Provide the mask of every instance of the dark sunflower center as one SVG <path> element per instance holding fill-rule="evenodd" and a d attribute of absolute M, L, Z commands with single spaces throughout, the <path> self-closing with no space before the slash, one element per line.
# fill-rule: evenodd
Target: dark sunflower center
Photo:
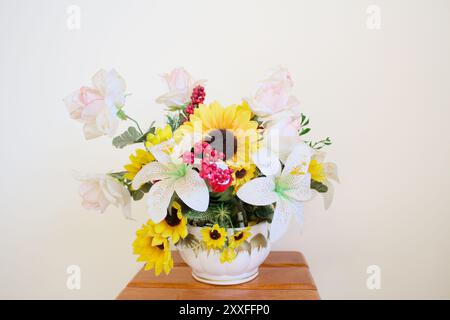
<path fill-rule="evenodd" d="M 178 217 L 177 211 L 175 208 L 171 208 L 171 214 L 166 216 L 165 220 L 169 226 L 175 226 L 179 225 L 181 221 Z"/>
<path fill-rule="evenodd" d="M 243 238 L 243 232 L 240 232 L 238 235 L 234 236 L 235 241 L 236 240 L 239 240 Z"/>
<path fill-rule="evenodd" d="M 221 234 L 216 230 L 214 230 L 210 232 L 210 235 L 211 239 L 216 240 L 220 238 L 221 236 Z"/>
<path fill-rule="evenodd" d="M 236 154 L 237 150 L 237 140 L 232 131 L 224 129 L 217 129 L 209 132 L 208 135 L 209 136 L 206 140 L 216 151 L 221 152 L 225 155 L 225 160 L 232 158 Z"/>
<path fill-rule="evenodd" d="M 244 178 L 246 174 L 246 170 L 245 169 L 241 169 L 237 171 L 236 170 L 235 176 L 236 174 L 236 178 L 240 179 Z"/>
<path fill-rule="evenodd" d="M 164 245 L 162 244 L 158 245 L 156 247 L 161 250 L 164 250 Z"/>

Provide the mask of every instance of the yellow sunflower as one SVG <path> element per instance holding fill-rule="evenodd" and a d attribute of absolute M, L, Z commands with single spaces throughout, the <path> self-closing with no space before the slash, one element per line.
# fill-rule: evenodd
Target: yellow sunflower
<path fill-rule="evenodd" d="M 255 177 L 256 169 L 256 165 L 252 164 L 248 164 L 248 165 L 239 166 L 235 166 L 231 165 L 230 168 L 233 169 L 231 186 L 235 187 L 234 188 L 234 192 L 237 192 L 238 190 L 241 186 Z"/>
<path fill-rule="evenodd" d="M 316 159 L 312 159 L 309 164 L 308 172 L 311 174 L 311 179 L 322 183 L 323 182 L 325 181 L 326 177 L 326 173 L 322 163 L 319 163 Z"/>
<path fill-rule="evenodd" d="M 141 169 L 142 167 L 150 162 L 154 161 L 155 159 L 152 154 L 145 150 L 141 149 L 137 149 L 135 155 L 133 154 L 132 153 L 129 157 L 131 163 L 124 166 L 124 167 L 127 172 L 124 176 L 124 178 L 131 181 Z"/>
<path fill-rule="evenodd" d="M 141 229 L 136 232 L 136 238 L 133 244 L 133 253 L 138 255 L 137 262 L 146 262 L 144 270 L 154 270 L 155 275 L 160 275 L 162 271 L 168 275 L 173 267 L 173 260 L 171 256 L 170 246 L 166 238 L 160 245 L 153 245 L 154 233 L 153 227 L 150 223 L 142 227 Z"/>
<path fill-rule="evenodd" d="M 145 146 L 149 148 L 155 145 L 159 144 L 172 138 L 172 131 L 171 126 L 167 125 L 163 128 L 156 128 L 154 133 L 151 133 L 147 134 Z"/>
<path fill-rule="evenodd" d="M 250 231 L 249 233 L 250 227 L 248 227 L 240 231 L 234 233 L 229 239 L 229 247 L 233 248 L 237 248 L 251 236 L 251 235 Z"/>
<path fill-rule="evenodd" d="M 233 105 L 227 107 L 223 107 L 217 102 L 207 105 L 199 105 L 191 116 L 189 121 L 180 126 L 174 133 L 175 140 L 180 141 L 185 136 L 195 136 L 201 134 L 202 138 L 218 151 L 223 152 L 225 156 L 225 160 L 228 164 L 243 165 L 250 163 L 250 155 L 258 148 L 258 141 L 257 122 L 251 120 L 252 114 L 246 102 L 239 106 Z"/>
<path fill-rule="evenodd" d="M 216 224 L 212 227 L 204 227 L 201 231 L 204 243 L 205 243 L 208 249 L 221 249 L 224 247 L 226 239 L 227 234 L 224 228 L 219 227 L 219 226 L 220 225 Z"/>
<path fill-rule="evenodd" d="M 174 245 L 182 238 L 184 239 L 188 233 L 187 226 L 187 219 L 182 215 L 181 206 L 178 202 L 174 201 L 169 209 L 170 213 L 166 217 L 166 218 L 157 224 L 155 224 L 153 228 L 155 232 L 165 238 L 171 237 Z"/>
<path fill-rule="evenodd" d="M 236 257 L 236 253 L 234 249 L 230 247 L 223 249 L 220 256 L 220 261 L 222 264 L 226 262 L 227 262 L 231 263 Z"/>

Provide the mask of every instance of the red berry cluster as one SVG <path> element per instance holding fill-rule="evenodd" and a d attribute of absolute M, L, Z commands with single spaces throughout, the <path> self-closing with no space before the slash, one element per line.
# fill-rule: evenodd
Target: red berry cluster
<path fill-rule="evenodd" d="M 200 177 L 207 181 L 211 187 L 213 192 L 222 192 L 230 186 L 232 182 L 232 176 L 233 170 L 229 168 L 222 162 L 219 161 L 225 159 L 225 156 L 222 152 L 218 152 L 214 149 L 206 142 L 199 142 L 195 144 L 192 152 L 186 152 L 182 157 L 184 162 L 190 164 L 194 164 L 196 158 L 201 159 L 200 168 Z"/>
<path fill-rule="evenodd" d="M 187 106 L 185 110 L 187 115 L 193 114 L 195 109 L 198 105 L 203 103 L 206 95 L 204 86 L 199 85 L 195 87 L 194 86 L 191 97 L 191 103 Z"/>

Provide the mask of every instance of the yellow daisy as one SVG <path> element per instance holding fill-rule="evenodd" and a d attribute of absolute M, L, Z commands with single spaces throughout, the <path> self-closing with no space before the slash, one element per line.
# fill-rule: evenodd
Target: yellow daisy
<path fill-rule="evenodd" d="M 220 225 L 216 224 L 212 227 L 204 227 L 201 231 L 204 243 L 205 243 L 208 249 L 221 249 L 224 247 L 226 239 L 227 234 L 224 228 L 219 227 L 219 226 Z"/>
<path fill-rule="evenodd" d="M 168 140 L 172 139 L 172 131 L 171 126 L 167 125 L 163 128 L 156 128 L 154 133 L 151 133 L 147 134 L 145 146 L 149 148 L 156 145 Z"/>
<path fill-rule="evenodd" d="M 217 102 L 207 105 L 199 105 L 190 117 L 190 120 L 179 127 L 174 134 L 175 140 L 180 141 L 185 136 L 189 136 L 201 134 L 204 140 L 210 143 L 212 147 L 218 151 L 223 152 L 225 156 L 225 160 L 228 164 L 243 165 L 250 163 L 250 155 L 258 148 L 258 133 L 257 131 L 258 123 L 251 120 L 252 114 L 245 102 L 241 105 L 232 105 L 227 107 L 223 107 Z"/>
<path fill-rule="evenodd" d="M 236 253 L 234 249 L 230 247 L 223 249 L 220 256 L 220 261 L 222 264 L 226 262 L 231 263 L 236 257 Z"/>
<path fill-rule="evenodd" d="M 124 176 L 124 178 L 131 181 L 141 169 L 142 167 L 150 162 L 154 161 L 155 159 L 152 154 L 145 150 L 141 149 L 137 149 L 135 155 L 133 154 L 132 153 L 129 157 L 131 163 L 124 166 L 124 167 L 127 172 Z"/>
<path fill-rule="evenodd" d="M 182 215 L 181 206 L 178 202 L 174 201 L 170 208 L 170 213 L 166 217 L 166 218 L 154 226 L 153 228 L 155 232 L 165 238 L 171 237 L 174 245 L 182 238 L 184 239 L 188 233 L 187 226 L 187 219 Z"/>
<path fill-rule="evenodd" d="M 252 164 L 247 164 L 249 165 L 239 166 L 235 166 L 231 165 L 230 168 L 233 169 L 232 177 L 233 179 L 231 184 L 234 188 L 234 192 L 237 192 L 238 190 L 241 186 L 255 177 L 256 169 L 256 165 Z"/>
<path fill-rule="evenodd" d="M 233 248 L 237 248 L 251 236 L 251 235 L 250 231 L 249 233 L 250 227 L 248 227 L 240 231 L 234 233 L 229 239 L 229 247 Z"/>
<path fill-rule="evenodd" d="M 323 182 L 326 180 L 326 173 L 322 163 L 319 163 L 316 159 L 312 159 L 309 164 L 308 172 L 311 174 L 311 179 L 322 183 Z"/>
<path fill-rule="evenodd" d="M 152 229 L 152 225 L 146 224 L 141 229 L 136 232 L 136 238 L 133 244 L 133 253 L 138 255 L 137 261 L 146 263 L 144 268 L 146 271 L 154 269 L 155 275 L 159 276 L 163 270 L 165 274 L 169 274 L 173 266 L 173 261 L 169 244 L 166 238 L 160 245 L 152 245 L 154 232 Z"/>

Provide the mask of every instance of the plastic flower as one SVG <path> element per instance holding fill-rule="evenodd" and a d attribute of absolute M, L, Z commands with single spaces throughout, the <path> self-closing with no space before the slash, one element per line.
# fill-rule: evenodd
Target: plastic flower
<path fill-rule="evenodd" d="M 164 104 L 169 107 L 172 106 L 180 106 L 188 102 L 189 102 L 191 95 L 193 91 L 194 87 L 205 83 L 204 80 L 195 81 L 191 76 L 185 69 L 181 68 L 176 68 L 168 74 L 164 74 L 163 77 L 167 84 L 169 91 L 165 94 L 157 98 L 155 102 Z"/>
<path fill-rule="evenodd" d="M 154 225 L 154 231 L 159 234 L 165 238 L 171 237 L 173 244 L 176 244 L 180 239 L 180 238 L 184 239 L 188 233 L 187 226 L 187 219 L 182 215 L 181 206 L 178 202 L 174 201 L 171 206 L 169 210 L 170 213 L 166 216 L 164 220 Z"/>
<path fill-rule="evenodd" d="M 131 218 L 131 198 L 128 190 L 114 178 L 106 174 L 81 174 L 77 173 L 77 179 L 81 181 L 79 189 L 80 196 L 82 197 L 82 206 L 87 209 L 96 210 L 102 213 L 105 211 L 110 204 L 122 208 L 123 213 L 126 218 Z"/>
<path fill-rule="evenodd" d="M 145 145 L 149 148 L 159 144 L 172 138 L 172 131 L 171 126 L 167 125 L 163 128 L 157 128 L 155 129 L 155 133 L 151 133 L 147 134 Z"/>
<path fill-rule="evenodd" d="M 175 192 L 184 203 L 191 208 L 197 211 L 206 211 L 209 204 L 209 194 L 207 184 L 192 167 L 182 162 L 180 151 L 173 151 L 170 155 L 160 149 L 163 143 L 149 149 L 152 154 L 153 154 L 157 161 L 150 162 L 146 165 L 137 173 L 132 182 L 132 186 L 136 191 L 145 183 L 150 181 L 154 182 L 148 193 L 147 204 L 148 210 L 150 217 L 155 223 L 159 223 L 166 217 L 168 208 L 172 197 Z"/>
<path fill-rule="evenodd" d="M 227 236 L 227 234 L 224 228 L 219 227 L 219 225 L 215 223 L 213 227 L 206 227 L 202 228 L 201 233 L 203 240 L 206 245 L 208 249 L 221 249 L 224 247 Z"/>
<path fill-rule="evenodd" d="M 251 235 L 250 231 L 249 233 L 250 227 L 248 227 L 240 231 L 234 233 L 229 239 L 229 247 L 233 248 L 237 248 L 251 236 Z"/>
<path fill-rule="evenodd" d="M 124 168 L 127 172 L 124 176 L 125 179 L 130 180 L 130 181 L 134 179 L 135 175 L 140 171 L 142 167 L 150 162 L 154 161 L 155 159 L 152 154 L 145 150 L 141 149 L 137 149 L 135 155 L 131 154 L 129 157 L 131 163 L 124 166 Z"/>
<path fill-rule="evenodd" d="M 160 245 L 153 245 L 154 233 L 151 225 L 147 224 L 142 226 L 142 228 L 136 232 L 136 238 L 133 244 L 133 253 L 138 255 L 137 262 L 146 262 L 145 271 L 154 269 L 155 275 L 159 276 L 163 270 L 165 274 L 169 274 L 173 266 L 173 260 L 171 256 L 170 246 L 166 238 L 164 239 Z"/>
<path fill-rule="evenodd" d="M 255 177 L 256 171 L 256 165 L 252 164 L 246 164 L 248 165 L 236 166 L 230 166 L 231 169 L 233 169 L 232 178 L 232 182 L 231 184 L 234 188 L 234 192 L 238 192 L 237 191 L 241 186 Z"/>
<path fill-rule="evenodd" d="M 258 135 L 257 131 L 258 123 L 251 120 L 252 115 L 245 103 L 241 106 L 233 105 L 227 107 L 223 107 L 217 102 L 207 105 L 200 105 L 189 118 L 191 119 L 178 128 L 175 133 L 175 140 L 177 141 L 186 136 L 200 137 L 200 140 L 207 141 L 213 149 L 224 154 L 224 159 L 227 164 L 241 165 L 249 163 L 251 154 L 258 148 Z"/>
<path fill-rule="evenodd" d="M 339 183 L 337 164 L 329 162 L 324 162 L 326 154 L 325 152 L 315 151 L 312 157 L 311 161 L 309 165 L 308 171 L 311 175 L 311 179 L 319 182 L 327 186 L 328 189 L 327 192 L 321 193 L 323 197 L 325 210 L 330 207 L 334 197 L 334 187 L 330 180 L 330 179 L 335 181 Z"/>
<path fill-rule="evenodd" d="M 220 257 L 220 261 L 222 264 L 226 262 L 231 263 L 236 257 L 236 253 L 234 249 L 230 247 L 227 247 L 222 250 Z"/>
<path fill-rule="evenodd" d="M 125 100 L 125 91 L 126 87 L 125 82 L 115 70 L 106 71 L 101 69 L 92 78 L 93 87 L 82 87 L 74 92 L 63 100 L 69 112 L 71 118 L 79 121 L 84 124 L 83 130 L 86 139 L 93 139 L 103 135 L 114 136 L 120 120 L 116 115 L 116 112 L 123 107 Z"/>
<path fill-rule="evenodd" d="M 300 116 L 299 107 L 299 102 L 295 97 L 291 95 L 293 84 L 293 82 L 289 72 L 284 68 L 280 68 L 273 70 L 267 78 L 259 83 L 258 87 L 253 97 L 245 100 L 247 100 L 252 111 L 264 121 L 273 121 L 280 117 L 284 119 L 289 116 L 291 117 Z"/>
<path fill-rule="evenodd" d="M 251 180 L 245 184 L 238 190 L 237 195 L 241 200 L 252 205 L 263 206 L 276 203 L 276 206 L 271 226 L 271 238 L 274 242 L 286 231 L 291 215 L 294 215 L 298 221 L 302 221 L 303 202 L 312 199 L 312 193 L 310 188 L 311 180 L 311 175 L 307 172 L 312 153 L 312 149 L 304 143 L 294 148 L 285 163 L 285 165 L 282 172 L 279 160 L 271 161 L 267 161 L 261 157 L 255 157 L 256 164 L 260 170 L 267 177 L 261 177 Z"/>

